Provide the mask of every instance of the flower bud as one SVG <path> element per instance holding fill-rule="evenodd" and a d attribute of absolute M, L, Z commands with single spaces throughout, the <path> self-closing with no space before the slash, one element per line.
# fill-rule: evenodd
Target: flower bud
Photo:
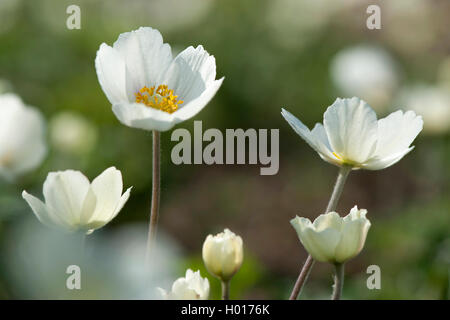
<path fill-rule="evenodd" d="M 234 274 L 238 271 L 242 264 L 243 260 L 243 242 L 240 236 L 236 235 L 228 229 L 223 230 L 225 231 L 214 236 L 212 235 L 208 235 L 203 245 L 202 254 L 205 265 L 210 273 L 225 282 L 229 281 Z"/>
<path fill-rule="evenodd" d="M 193 272 L 190 268 L 186 272 L 186 276 L 178 279 L 173 283 L 171 291 L 169 292 L 159 287 L 158 289 L 161 295 L 164 300 L 207 300 L 209 296 L 210 287 L 209 282 L 207 278 L 202 278 L 199 271 Z"/>
<path fill-rule="evenodd" d="M 305 248 L 314 259 L 321 262 L 342 263 L 356 256 L 363 248 L 368 231 L 371 225 L 370 221 L 366 217 L 367 210 L 363 209 L 359 209 L 355 205 L 348 215 L 342 218 L 335 212 L 323 214 L 316 218 L 313 223 L 309 219 L 305 218 L 297 217 L 291 220 L 291 224 L 295 229 L 301 242 Z"/>

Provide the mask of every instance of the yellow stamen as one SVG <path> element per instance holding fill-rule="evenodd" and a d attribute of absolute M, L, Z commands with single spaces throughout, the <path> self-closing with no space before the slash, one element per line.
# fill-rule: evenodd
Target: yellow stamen
<path fill-rule="evenodd" d="M 334 152 L 332 152 L 333 155 L 340 160 L 342 160 L 342 159 L 339 155 Z"/>
<path fill-rule="evenodd" d="M 164 111 L 164 112 L 171 113 L 175 112 L 178 108 L 184 101 L 180 100 L 177 100 L 178 96 L 174 95 L 174 91 L 172 89 L 168 89 L 168 85 L 160 85 L 155 89 L 155 85 L 150 88 L 145 86 L 136 93 L 135 94 L 136 98 L 135 103 L 142 103 L 149 107 Z"/>

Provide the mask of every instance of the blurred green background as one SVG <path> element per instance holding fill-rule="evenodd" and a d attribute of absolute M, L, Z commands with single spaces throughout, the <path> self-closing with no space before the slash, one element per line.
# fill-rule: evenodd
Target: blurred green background
<path fill-rule="evenodd" d="M 171 132 L 162 133 L 162 198 L 160 227 L 181 249 L 181 260 L 174 277 L 183 276 L 185 268 L 200 269 L 203 276 L 207 275 L 201 259 L 201 246 L 207 235 L 229 228 L 243 238 L 245 247 L 244 265 L 232 282 L 231 297 L 242 299 L 287 299 L 306 255 L 289 221 L 297 214 L 313 218 L 325 209 L 338 168 L 324 162 L 288 125 L 279 113 L 283 106 L 309 126 L 322 121 L 323 112 L 336 98 L 357 95 L 373 106 L 380 118 L 399 107 L 423 114 L 426 128 L 414 142 L 416 149 L 393 167 L 377 172 L 357 171 L 351 174 L 337 211 L 345 215 L 353 205 L 368 209 L 372 225 L 364 251 L 348 264 L 343 297 L 347 299 L 448 299 L 450 267 L 450 200 L 449 196 L 450 118 L 450 47 L 449 20 L 450 4 L 447 0 L 347 1 L 319 0 L 151 0 L 147 1 L 77 0 L 0 0 L 0 91 L 17 93 L 28 104 L 40 109 L 48 122 L 49 155 L 39 168 L 13 183 L 0 181 L 0 250 L 21 254 L 9 239 L 11 230 L 28 216 L 36 220 L 20 194 L 24 188 L 41 198 L 42 183 L 50 170 L 78 169 L 92 179 L 112 164 L 122 171 L 125 187 L 133 186 L 130 200 L 115 220 L 98 233 L 107 232 L 131 223 L 148 221 L 151 184 L 151 133 L 121 125 L 112 113 L 110 104 L 99 86 L 94 66 L 96 52 L 102 42 L 112 45 L 120 33 L 147 26 L 158 29 L 176 54 L 188 46 L 201 44 L 216 57 L 218 77 L 225 76 L 225 81 L 215 98 L 194 120 L 203 120 L 203 128 L 280 128 L 280 170 L 276 176 L 259 176 L 259 165 L 175 165 L 170 162 Z M 346 72 L 333 67 L 339 53 L 362 46 L 389 56 L 387 80 L 361 88 L 354 84 L 344 84 Z M 331 293 L 331 266 L 318 262 L 301 297 L 327 299 Z M 16 289 L 6 263 L 9 255 L 1 254 L 0 259 L 0 299 L 37 297 Z M 81 7 L 81 30 L 67 30 L 66 7 L 75 3 Z M 366 268 L 373 264 L 381 266 L 382 290 L 368 290 Z M 366 26 L 368 4 L 378 4 L 381 8 L 381 30 L 369 30 Z M 429 98 L 415 98 L 411 93 L 417 86 L 425 88 Z M 210 277 L 212 297 L 217 298 L 220 291 L 218 281 Z M 193 118 L 177 126 L 193 130 Z M 435 117 L 434 104 L 440 104 L 441 116 Z M 432 121 L 440 121 L 435 131 Z M 365 61 L 370 70 L 371 58 Z"/>

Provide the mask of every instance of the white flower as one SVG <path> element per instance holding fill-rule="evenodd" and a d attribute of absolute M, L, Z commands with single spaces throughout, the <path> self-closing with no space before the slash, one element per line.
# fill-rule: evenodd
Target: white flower
<path fill-rule="evenodd" d="M 421 116 L 417 116 L 413 111 L 403 112 L 399 110 L 378 121 L 375 113 L 367 103 L 355 97 L 350 99 L 338 99 L 324 112 L 324 124 L 317 123 L 311 131 L 298 119 L 282 108 L 282 114 L 294 130 L 327 162 L 340 166 L 346 165 L 356 169 L 379 170 L 393 165 L 414 148 L 409 146 L 422 129 L 423 123 Z"/>
<path fill-rule="evenodd" d="M 334 212 L 323 214 L 316 218 L 313 223 L 307 218 L 296 217 L 291 220 L 291 224 L 295 229 L 302 244 L 315 260 L 323 262 L 338 263 L 342 263 L 358 255 L 364 246 L 367 233 L 371 225 L 370 221 L 366 217 L 367 210 L 363 209 L 359 210 L 356 206 L 351 209 L 349 214 L 343 218 Z"/>
<path fill-rule="evenodd" d="M 142 27 L 137 30 L 121 34 L 116 42 L 111 47 L 103 43 L 98 51 L 95 62 L 98 78 L 102 88 L 112 105 L 113 111 L 119 121 L 128 126 L 148 130 L 167 131 L 175 125 L 196 115 L 212 98 L 222 84 L 223 78 L 215 81 L 216 73 L 215 58 L 207 53 L 201 45 L 196 48 L 188 47 L 173 59 L 170 46 L 164 43 L 161 34 L 157 30 L 147 27 Z"/>
<path fill-rule="evenodd" d="M 186 276 L 178 279 L 173 283 L 172 287 L 171 292 L 168 292 L 163 289 L 159 288 L 160 293 L 165 300 L 207 300 L 209 296 L 210 287 L 209 282 L 207 278 L 202 278 L 199 271 L 194 272 L 190 269 L 187 269 Z"/>
<path fill-rule="evenodd" d="M 424 133 L 429 134 L 444 134 L 450 130 L 450 92 L 444 87 L 434 86 L 421 84 L 405 88 L 399 94 L 399 98 L 400 103 L 408 105 L 413 110 L 421 114 L 424 120 Z"/>
<path fill-rule="evenodd" d="M 371 103 L 378 110 L 387 105 L 398 83 L 398 78 L 394 61 L 386 51 L 381 48 L 364 45 L 348 48 L 341 51 L 333 58 L 330 70 L 332 80 L 343 95 L 350 96 L 356 95 L 363 98 Z"/>
<path fill-rule="evenodd" d="M 228 229 L 223 230 L 225 231 L 214 236 L 209 234 L 203 244 L 202 252 L 203 260 L 208 271 L 215 276 L 224 281 L 227 281 L 238 271 L 242 264 L 243 260 L 243 242 L 241 237 L 236 235 Z"/>
<path fill-rule="evenodd" d="M 39 111 L 33 107 L 25 106 L 19 97 L 13 94 L 4 94 L 0 96 L 0 175 L 8 179 L 12 179 L 17 176 L 33 169 L 40 165 L 46 155 L 47 149 L 45 138 L 45 123 L 43 118 Z"/>
<path fill-rule="evenodd" d="M 50 135 L 52 144 L 58 149 L 64 152 L 75 154 L 86 154 L 94 148 L 97 140 L 97 132 L 96 127 L 83 117 L 77 114 L 70 112 L 61 112 L 52 118 L 50 122 Z"/>
<path fill-rule="evenodd" d="M 114 167 L 110 167 L 97 177 L 90 183 L 88 179 L 79 171 L 69 170 L 49 173 L 43 185 L 43 194 L 45 199 L 45 203 L 24 191 L 22 195 L 29 205 L 37 217 L 43 224 L 73 232 L 80 231 L 88 234 L 110 222 L 120 211 L 128 199 L 130 194 L 131 187 L 122 195 L 122 188 L 123 188 L 121 172 Z"/>

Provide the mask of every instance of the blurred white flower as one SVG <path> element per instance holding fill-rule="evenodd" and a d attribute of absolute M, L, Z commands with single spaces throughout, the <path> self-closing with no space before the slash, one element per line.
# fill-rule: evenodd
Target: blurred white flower
<path fill-rule="evenodd" d="M 417 116 L 413 111 L 397 111 L 378 121 L 375 112 L 366 102 L 355 97 L 350 99 L 338 99 L 328 108 L 324 114 L 323 124 L 317 123 L 311 132 L 298 118 L 282 108 L 282 115 L 295 131 L 299 135 L 317 152 L 323 160 L 338 166 L 350 166 L 354 169 L 380 170 L 395 164 L 415 147 L 409 147 L 413 141 L 422 129 L 423 123 L 421 116 Z"/>
<path fill-rule="evenodd" d="M 19 97 L 13 94 L 4 94 L 0 96 L 0 175 L 9 180 L 13 179 L 17 176 L 33 169 L 40 165 L 44 158 L 47 152 L 47 148 L 45 140 L 45 122 L 39 111 L 33 107 L 26 106 Z"/>
<path fill-rule="evenodd" d="M 190 268 L 186 272 L 186 276 L 178 279 L 173 283 L 170 293 L 161 288 L 158 288 L 163 299 L 168 300 L 207 300 L 209 296 L 210 287 L 209 282 L 207 278 L 202 278 L 199 271 L 193 272 Z"/>
<path fill-rule="evenodd" d="M 49 173 L 43 185 L 43 192 L 45 200 L 45 204 L 40 200 L 24 191 L 22 195 L 29 205 L 40 222 L 48 226 L 60 228 L 64 230 L 73 232 L 78 231 L 90 233 L 97 229 L 102 227 L 112 220 L 120 211 L 128 199 L 130 194 L 131 187 L 122 195 L 123 184 L 121 172 L 113 167 L 107 169 L 90 183 L 88 179 L 79 171 L 68 170 Z"/>
<path fill-rule="evenodd" d="M 208 271 L 213 275 L 225 282 L 231 279 L 232 276 L 238 271 L 242 264 L 243 260 L 243 242 L 241 237 L 236 235 L 228 229 L 223 230 L 225 231 L 214 236 L 209 234 L 203 244 L 202 253 L 203 260 Z"/>
<path fill-rule="evenodd" d="M 64 152 L 75 154 L 85 154 L 92 150 L 95 146 L 97 139 L 97 132 L 95 127 L 87 120 L 81 116 L 71 112 L 62 112 L 54 116 L 50 121 L 50 135 L 52 144 L 58 149 Z"/>
<path fill-rule="evenodd" d="M 363 209 L 359 209 L 355 205 L 348 215 L 342 218 L 338 213 L 334 212 L 323 214 L 316 218 L 313 223 L 309 219 L 297 216 L 291 220 L 291 224 L 295 229 L 300 240 L 304 247 L 315 260 L 323 262 L 336 263 L 342 263 L 358 255 L 364 246 L 367 234 L 371 224 L 366 217 L 367 210 Z"/>
<path fill-rule="evenodd" d="M 337 53 L 331 63 L 330 71 L 332 80 L 341 93 L 346 96 L 358 96 L 369 102 L 376 110 L 383 111 L 389 103 L 398 84 L 397 68 L 392 58 L 384 49 L 367 45 L 361 45 L 353 47 L 347 48 Z"/>
<path fill-rule="evenodd" d="M 84 250 L 81 249 L 80 234 L 65 234 L 52 229 L 40 227 L 32 216 L 25 216 L 12 226 L 2 235 L 7 242 L 14 244 L 6 247 L 0 251 L 0 258 L 2 262 L 2 272 L 14 289 L 14 297 L 23 299 L 161 299 L 154 287 L 171 285 L 177 268 L 181 262 L 181 249 L 174 241 L 162 232 L 158 234 L 159 240 L 155 246 L 154 259 L 150 273 L 145 264 L 145 254 L 148 229 L 146 223 L 119 225 L 114 228 L 106 228 L 99 232 L 94 233 L 84 244 Z M 81 269 L 81 290 L 67 290 L 65 283 L 69 275 L 64 272 L 69 265 L 78 265 Z"/>
<path fill-rule="evenodd" d="M 153 1 L 143 0 L 126 1 L 118 0 L 102 1 L 102 9 L 100 17 L 103 23 L 107 28 L 111 29 L 111 20 L 115 21 L 115 28 L 120 29 L 129 27 L 129 21 L 133 21 L 135 25 L 144 24 L 152 20 L 152 24 L 156 25 L 162 30 L 166 32 L 177 31 L 198 23 L 202 18 L 206 16 L 215 3 L 214 1 L 204 0 L 151 0 Z M 167 18 L 167 13 L 170 13 L 170 19 Z"/>
<path fill-rule="evenodd" d="M 325 27 L 330 20 L 332 16 L 343 3 L 331 0 L 278 0 L 278 1 L 268 1 L 267 18 L 267 22 L 270 26 L 271 33 L 273 33 L 273 39 L 285 47 L 293 47 L 302 46 L 310 40 L 314 38 L 321 29 Z"/>
<path fill-rule="evenodd" d="M 437 86 L 425 85 L 414 85 L 416 86 L 407 87 L 401 90 L 398 98 L 399 102 L 397 103 L 404 105 L 418 113 L 423 117 L 424 123 L 424 133 L 429 134 L 442 134 L 448 132 L 450 129 L 450 92 L 445 88 L 441 88 Z"/>
<path fill-rule="evenodd" d="M 116 42 L 111 47 L 103 43 L 98 51 L 95 62 L 98 78 L 102 88 L 112 105 L 113 112 L 122 123 L 128 126 L 148 130 L 167 131 L 175 125 L 196 115 L 212 98 L 222 84 L 223 78 L 215 81 L 216 73 L 215 58 L 207 53 L 201 45 L 196 48 L 189 47 L 173 59 L 170 46 L 164 43 L 160 31 L 147 27 L 142 27 L 137 30 L 121 34 Z"/>

